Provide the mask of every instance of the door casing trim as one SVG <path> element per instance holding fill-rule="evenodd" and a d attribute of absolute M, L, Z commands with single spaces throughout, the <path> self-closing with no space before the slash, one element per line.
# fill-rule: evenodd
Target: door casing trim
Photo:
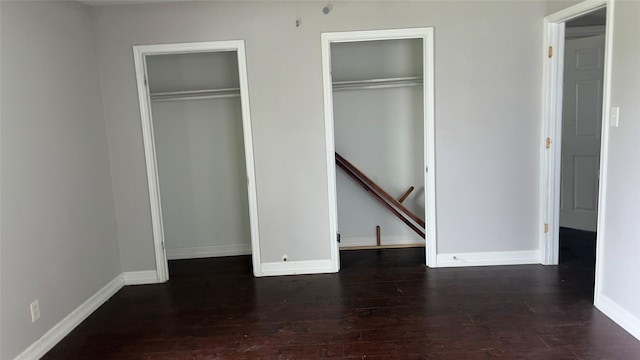
<path fill-rule="evenodd" d="M 133 46 L 134 58 L 142 126 L 143 140 L 149 192 L 156 271 L 158 282 L 166 282 L 169 278 L 167 258 L 165 244 L 160 193 L 151 108 L 149 91 L 146 83 L 148 79 L 146 61 L 146 56 L 229 51 L 237 52 L 244 146 L 247 181 L 253 272 L 255 276 L 262 276 L 260 252 L 258 212 L 252 129 L 251 123 L 245 49 L 244 40 L 223 41 L 182 43 Z"/>
<path fill-rule="evenodd" d="M 426 265 L 430 267 L 437 267 L 437 258 L 435 178 L 436 169 L 435 162 L 435 150 L 434 53 L 434 28 L 430 27 L 416 28 L 381 30 L 321 33 L 322 50 L 323 86 L 326 150 L 326 158 L 328 189 L 329 226 L 329 239 L 331 250 L 331 258 L 334 271 L 339 271 L 339 248 L 336 240 L 337 228 L 337 206 L 333 107 L 333 97 L 331 67 L 331 43 L 343 42 L 369 41 L 403 39 L 422 39 L 423 47 L 423 89 L 424 129 L 425 187 Z"/>
<path fill-rule="evenodd" d="M 544 18 L 543 29 L 543 101 L 540 149 L 540 194 L 539 233 L 540 263 L 544 265 L 557 265 L 559 260 L 559 215 L 561 148 L 562 104 L 565 22 L 603 8 L 607 8 L 605 39 L 603 87 L 600 157 L 597 230 L 594 302 L 597 306 L 602 285 L 601 280 L 605 223 L 609 130 L 609 117 L 611 102 L 612 45 L 614 26 L 614 2 L 606 0 L 592 0 L 582 2 L 552 14 Z M 552 138 L 553 143 L 550 149 L 545 148 L 546 137 Z M 548 58 L 548 46 L 553 46 L 555 56 Z M 544 224 L 549 224 L 549 233 L 544 233 Z"/>

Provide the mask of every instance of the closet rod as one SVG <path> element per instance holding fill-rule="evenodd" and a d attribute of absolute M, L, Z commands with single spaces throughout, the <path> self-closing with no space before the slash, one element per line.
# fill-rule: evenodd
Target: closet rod
<path fill-rule="evenodd" d="M 383 78 L 362 80 L 344 81 L 339 81 L 333 82 L 333 90 L 346 90 L 369 89 L 389 88 L 402 87 L 419 86 L 423 85 L 423 78 L 419 76 L 415 76 L 411 77 Z"/>
<path fill-rule="evenodd" d="M 240 96 L 240 92 L 239 88 L 226 88 L 224 89 L 215 89 L 195 90 L 185 91 L 165 92 L 151 93 L 150 96 L 151 101 L 155 102 L 162 101 L 191 100 L 206 99 L 221 98 L 238 97 Z"/>

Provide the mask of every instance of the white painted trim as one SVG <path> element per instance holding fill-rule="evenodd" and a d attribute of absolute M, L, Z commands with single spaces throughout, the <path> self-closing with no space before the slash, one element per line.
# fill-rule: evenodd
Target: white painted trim
<path fill-rule="evenodd" d="M 459 253 L 437 254 L 437 267 L 458 267 L 481 266 L 514 265 L 535 264 L 539 264 L 539 252 L 535 250 L 528 251 L 483 252 L 471 253 Z"/>
<path fill-rule="evenodd" d="M 238 59 L 239 82 L 243 123 L 243 134 L 247 180 L 250 226 L 251 230 L 252 258 L 254 275 L 258 276 L 260 267 L 259 224 L 258 219 L 253 142 L 250 113 L 245 49 L 243 40 L 223 41 L 150 45 L 141 45 L 133 47 L 142 126 L 149 193 L 157 276 L 158 282 L 166 282 L 169 278 L 163 226 L 161 198 L 159 186 L 152 115 L 150 107 L 150 96 L 145 81 L 147 77 L 146 56 L 157 55 L 228 51 L 236 51 Z"/>
<path fill-rule="evenodd" d="M 607 0 L 588 0 L 548 16 L 544 18 L 543 51 L 543 89 L 542 96 L 543 102 L 540 147 L 540 190 L 539 233 L 540 263 L 546 265 L 558 265 L 559 251 L 559 210 L 562 125 L 562 97 L 565 27 L 565 22 L 607 6 Z M 607 121 L 602 121 L 602 133 L 598 223 L 598 233 L 603 232 L 601 226 L 603 217 L 604 190 L 606 182 L 606 165 L 608 150 L 608 134 Z M 605 48 L 605 70 L 603 98 L 603 119 L 607 119 L 609 90 L 610 86 L 607 74 L 607 68 L 611 54 L 610 40 L 606 41 Z M 607 39 L 611 34 L 612 24 L 611 7 L 607 12 Z M 547 57 L 548 46 L 553 46 L 554 55 L 551 59 Z M 548 136 L 552 141 L 551 149 L 545 149 L 545 141 Z M 549 233 L 544 233 L 544 223 L 549 225 Z"/>
<path fill-rule="evenodd" d="M 540 204 L 540 221 L 538 230 L 540 235 L 540 263 L 547 265 L 553 265 L 558 264 L 559 255 L 557 243 L 554 247 L 553 242 L 557 242 L 559 234 L 559 205 L 560 183 L 553 182 L 555 178 L 559 176 L 561 169 L 561 152 L 554 149 L 561 149 L 562 113 L 562 100 L 563 66 L 559 65 L 564 63 L 564 35 L 565 23 L 551 24 L 545 21 L 545 41 L 543 41 L 543 81 L 548 87 L 543 88 L 543 102 L 544 106 L 540 147 L 541 155 Z M 554 50 L 554 56 L 549 60 L 548 55 L 548 46 L 552 46 Z M 546 140 L 548 136 L 552 141 L 551 149 L 546 149 Z M 544 234 L 544 223 L 549 225 L 549 232 Z"/>
<path fill-rule="evenodd" d="M 557 47 L 555 39 L 551 37 L 552 28 L 556 27 L 556 24 L 550 24 L 547 18 L 543 18 L 543 38 L 541 52 L 543 68 L 542 79 L 543 84 L 541 96 L 542 102 L 542 118 L 540 132 L 539 164 L 540 168 L 539 189 L 538 238 L 539 236 L 540 264 L 551 265 L 553 256 L 550 252 L 552 251 L 552 245 L 546 243 L 552 239 L 548 239 L 548 235 L 544 233 L 544 227 L 547 222 L 550 211 L 550 201 L 551 193 L 549 180 L 551 176 L 550 174 L 549 155 L 544 144 L 546 137 L 550 135 L 549 126 L 550 113 L 554 106 L 552 102 L 554 98 L 551 93 L 556 89 L 549 85 L 555 83 L 556 74 L 547 57 L 548 46 Z"/>
<path fill-rule="evenodd" d="M 607 13 L 605 39 L 604 70 L 603 83 L 603 115 L 601 141 L 601 147 L 598 210 L 597 229 L 596 252 L 595 280 L 594 291 L 594 304 L 599 302 L 599 297 L 602 292 L 602 280 L 604 256 L 605 230 L 606 225 L 605 216 L 607 199 L 609 144 L 609 124 L 611 101 L 611 85 L 613 57 L 614 16 L 615 12 L 615 1 L 611 1 L 607 8 Z"/>
<path fill-rule="evenodd" d="M 424 245 L 426 241 L 417 235 L 389 235 L 387 236 L 381 236 L 381 245 Z M 340 248 L 348 247 L 361 246 L 375 246 L 377 242 L 376 236 L 365 236 L 361 237 L 341 237 Z"/>
<path fill-rule="evenodd" d="M 335 154 L 332 80 L 331 71 L 331 43 L 363 41 L 391 40 L 396 39 L 423 39 L 423 71 L 424 137 L 425 169 L 429 169 L 425 175 L 425 209 L 426 235 L 427 243 L 425 247 L 426 257 L 426 265 L 432 267 L 436 266 L 437 260 L 437 247 L 435 181 L 435 118 L 434 85 L 434 31 L 432 27 L 422 28 L 340 32 L 321 33 L 325 130 L 328 186 L 329 228 L 330 236 L 328 240 L 331 248 L 331 261 L 333 271 L 339 271 L 339 247 L 335 238 L 338 228 L 335 165 Z"/>
<path fill-rule="evenodd" d="M 332 259 L 329 260 L 320 260 L 298 261 L 263 263 L 261 276 L 297 275 L 304 274 L 331 273 L 335 272 Z"/>
<path fill-rule="evenodd" d="M 331 72 L 331 58 L 330 47 L 331 43 L 328 35 L 324 33 L 321 36 L 321 45 L 323 77 L 323 87 L 324 109 L 327 170 L 328 190 L 329 228 L 329 238 L 331 267 L 334 272 L 338 272 L 340 268 L 339 247 L 337 242 L 338 226 L 337 201 L 335 159 L 334 125 L 333 116 L 333 86 Z"/>
<path fill-rule="evenodd" d="M 154 251 L 156 264 L 157 278 L 162 282 L 167 281 L 169 278 L 166 256 L 164 249 L 164 236 L 159 187 L 157 173 L 157 163 L 155 153 L 155 143 L 153 133 L 153 125 L 151 117 L 150 100 L 149 92 L 146 86 L 146 81 L 147 75 L 145 53 L 144 48 L 134 46 L 134 62 L 136 71 L 136 75 L 142 126 L 143 139 L 150 203 L 150 207 L 152 223 L 152 232 L 154 243 Z"/>
<path fill-rule="evenodd" d="M 163 282 L 158 279 L 156 270 L 149 270 L 145 271 L 124 272 L 123 275 L 125 285 L 136 285 L 155 284 Z"/>
<path fill-rule="evenodd" d="M 39 339 L 31 345 L 13 360 L 29 360 L 38 359 L 42 357 L 90 315 L 123 287 L 125 281 L 121 273 L 84 302 L 48 331 Z"/>
<path fill-rule="evenodd" d="M 185 248 L 167 249 L 167 256 L 168 260 L 191 259 L 198 258 L 221 257 L 228 256 L 247 255 L 251 255 L 251 244 L 235 244 L 233 245 L 222 245 L 208 246 L 189 248 Z"/>
<path fill-rule="evenodd" d="M 596 297 L 597 300 L 595 306 L 603 313 L 610 318 L 637 339 L 640 340 L 640 319 L 630 312 L 602 293 L 599 293 Z"/>
<path fill-rule="evenodd" d="M 428 28 L 423 43 L 423 78 L 424 114 L 425 118 L 424 127 L 424 135 L 425 143 L 424 147 L 425 159 L 425 212 L 426 266 L 433 267 L 437 266 L 437 249 L 436 188 L 435 137 L 435 61 L 434 32 L 433 28 Z"/>
<path fill-rule="evenodd" d="M 248 197 L 251 240 L 251 248 L 253 269 L 254 277 L 261 273 L 260 269 L 262 265 L 261 261 L 260 242 L 257 191 L 255 165 L 255 155 L 253 145 L 253 141 L 252 126 L 250 110 L 250 102 L 245 47 L 244 40 L 238 43 L 237 51 L 241 100 L 241 104 L 243 127 L 243 134 L 247 180 Z"/>

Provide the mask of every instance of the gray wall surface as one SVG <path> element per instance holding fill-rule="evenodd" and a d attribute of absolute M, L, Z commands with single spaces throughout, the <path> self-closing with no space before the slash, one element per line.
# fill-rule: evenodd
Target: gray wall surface
<path fill-rule="evenodd" d="M 239 88 L 239 83 L 237 51 L 222 51 L 220 52 L 176 54 L 147 56 L 146 60 L 149 83 L 149 89 L 151 93 L 176 91 L 187 91 L 220 88 Z"/>
<path fill-rule="evenodd" d="M 552 14 L 559 11 L 564 9 L 581 2 L 583 0 L 547 0 L 547 15 Z"/>
<path fill-rule="evenodd" d="M 611 88 L 611 106 L 620 107 L 619 128 L 610 128 L 606 195 L 604 232 L 599 238 L 602 249 L 601 267 L 599 275 L 601 279 L 601 293 L 627 311 L 634 319 L 636 326 L 635 336 L 640 337 L 640 301 L 640 280 L 636 277 L 640 272 L 640 264 L 637 260 L 637 256 L 640 252 L 640 223 L 638 219 L 640 212 L 640 104 L 639 100 L 640 88 L 640 47 L 638 41 L 640 37 L 640 24 L 637 19 L 640 14 L 640 2 L 615 0 L 614 8 L 613 53 Z"/>
<path fill-rule="evenodd" d="M 132 52 L 132 45 L 181 42 L 244 39 L 246 44 L 255 154 L 261 255 L 264 262 L 277 262 L 285 252 L 291 261 L 328 259 L 330 255 L 328 217 L 326 158 L 323 109 L 320 36 L 321 32 L 433 26 L 436 30 L 436 133 L 438 252 L 516 251 L 537 249 L 539 136 L 542 18 L 547 10 L 545 2 L 358 2 L 336 3 L 330 15 L 322 15 L 323 2 L 302 3 L 302 27 L 295 28 L 296 2 L 269 2 L 201 3 L 108 6 L 94 9 L 97 42 L 114 188 L 122 266 L 125 271 L 155 269 L 148 193 Z"/>
<path fill-rule="evenodd" d="M 537 249 L 538 173 L 542 17 L 577 2 L 365 2 L 335 3 L 331 15 L 321 15 L 322 2 L 302 4 L 302 28 L 295 28 L 295 3 L 194 3 L 89 7 L 73 2 L 0 2 L 1 102 L 0 173 L 0 241 L 0 359 L 13 359 L 122 271 L 155 269 L 143 149 L 131 46 L 137 44 L 236 39 L 246 39 L 257 166 L 258 197 L 263 260 L 278 261 L 280 253 L 287 252 L 292 260 L 327 259 L 329 252 L 327 189 L 320 54 L 320 32 L 332 31 L 431 26 L 436 28 L 436 143 L 439 253 Z M 640 92 L 638 2 L 615 0 L 615 28 L 613 42 L 612 106 L 620 106 L 620 128 L 610 128 L 605 227 L 599 237 L 602 250 L 599 297 L 619 306 L 618 311 L 635 325 L 640 317 L 640 284 L 634 277 L 640 270 L 633 254 L 639 253 L 640 173 L 640 109 L 636 96 Z M 28 303 L 39 298 L 43 317 L 32 325 Z M 101 65 L 103 112 L 97 59 Z"/>
<path fill-rule="evenodd" d="M 1 2 L 1 92 L 1 116 L 2 122 L 1 145 L 1 211 L 2 221 L 1 298 L 2 359 L 13 359 L 91 296 L 121 273 L 107 144 L 91 18 L 87 6 L 73 2 Z M 31 322 L 30 303 L 36 299 L 40 301 L 41 317 L 35 324 Z"/>

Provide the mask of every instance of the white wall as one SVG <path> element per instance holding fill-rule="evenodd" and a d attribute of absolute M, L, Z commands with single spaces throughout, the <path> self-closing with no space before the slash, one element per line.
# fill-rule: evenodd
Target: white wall
<path fill-rule="evenodd" d="M 640 1 L 614 1 L 613 53 L 611 87 L 611 105 L 620 107 L 619 128 L 609 128 L 609 146 L 606 194 L 604 232 L 599 235 L 600 257 L 601 266 L 598 274 L 601 286 L 596 298 L 596 305 L 633 334 L 640 339 L 640 282 L 637 276 L 640 272 L 640 264 L 637 260 L 637 256 L 640 252 L 640 223 L 638 219 L 640 212 L 640 104 L 637 99 L 640 92 L 640 47 L 637 42 L 640 37 L 640 24 L 637 19 L 640 14 Z"/>
<path fill-rule="evenodd" d="M 246 40 L 250 96 L 254 136 L 261 255 L 264 262 L 277 262 L 285 252 L 291 261 L 329 259 L 333 234 L 329 234 L 327 182 L 322 93 L 320 32 L 335 31 L 434 26 L 436 39 L 436 181 L 439 252 L 517 251 L 537 249 L 538 160 L 541 70 L 541 19 L 547 10 L 545 2 L 336 2 L 330 15 L 322 15 L 322 2 L 303 2 L 302 7 L 302 27 L 295 28 L 296 2 L 191 3 L 111 6 L 96 8 L 94 12 L 114 189 L 122 265 L 125 271 L 146 270 L 155 268 L 145 167 L 131 47 L 136 44 L 242 39 Z"/>
<path fill-rule="evenodd" d="M 91 18 L 86 6 L 73 2 L 1 2 L 2 89 L 1 108 L 2 127 L 1 140 L 2 244 L 1 275 L 2 359 L 14 358 L 92 295 L 120 274 L 115 214 L 96 56 Z M 36 299 L 40 300 L 41 318 L 36 324 L 31 322 L 29 304 Z"/>
<path fill-rule="evenodd" d="M 406 207 L 424 219 L 424 129 L 422 87 L 401 87 L 388 89 L 339 90 L 333 91 L 335 147 L 337 151 L 393 196 L 397 198 L 406 191 L 409 186 L 415 186 L 415 191 L 403 202 Z M 422 76 L 422 40 L 395 40 L 331 44 L 331 55 L 332 76 L 334 81 L 357 80 L 414 76 Z M 375 227 L 380 225 L 382 244 L 405 243 L 424 243 L 423 239 L 388 211 L 341 170 L 336 170 L 336 178 L 339 229 L 343 246 L 376 245 Z"/>

